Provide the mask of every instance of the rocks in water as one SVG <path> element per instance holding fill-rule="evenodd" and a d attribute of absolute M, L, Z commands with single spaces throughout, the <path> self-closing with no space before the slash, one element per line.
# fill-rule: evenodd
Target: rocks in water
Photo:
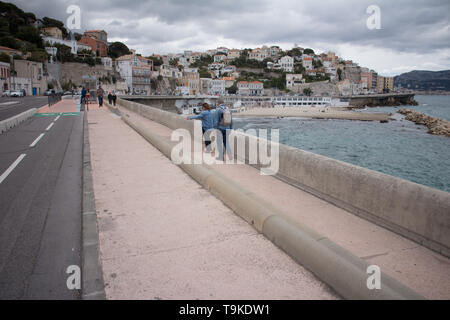
<path fill-rule="evenodd" d="M 417 111 L 409 109 L 401 109 L 397 112 L 405 116 L 405 119 L 413 122 L 419 125 L 424 125 L 428 127 L 428 133 L 436 135 L 444 135 L 450 137 L 450 121 L 445 120 L 429 116 Z"/>

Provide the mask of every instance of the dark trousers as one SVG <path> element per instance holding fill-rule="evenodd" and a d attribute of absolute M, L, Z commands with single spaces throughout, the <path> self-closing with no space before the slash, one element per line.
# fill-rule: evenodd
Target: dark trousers
<path fill-rule="evenodd" d="M 98 96 L 99 107 L 100 106 L 101 107 L 103 103 L 103 97 L 102 96 Z"/>

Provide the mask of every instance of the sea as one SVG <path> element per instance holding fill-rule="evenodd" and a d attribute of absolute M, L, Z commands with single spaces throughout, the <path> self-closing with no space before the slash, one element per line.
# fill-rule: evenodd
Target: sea
<path fill-rule="evenodd" d="M 440 95 L 419 95 L 414 98 L 420 104 L 416 106 L 407 105 L 398 107 L 379 107 L 367 108 L 358 112 L 374 112 L 391 113 L 395 120 L 391 120 L 387 123 L 382 123 L 375 121 L 365 121 L 322 119 L 292 118 L 271 119 L 253 118 L 233 119 L 233 129 L 279 129 L 280 143 L 373 170 L 445 191 L 450 193 L 450 137 L 427 134 L 428 128 L 422 125 L 417 125 L 410 121 L 405 120 L 403 115 L 396 113 L 400 108 L 410 108 L 431 116 L 442 118 L 450 121 L 450 96 Z"/>

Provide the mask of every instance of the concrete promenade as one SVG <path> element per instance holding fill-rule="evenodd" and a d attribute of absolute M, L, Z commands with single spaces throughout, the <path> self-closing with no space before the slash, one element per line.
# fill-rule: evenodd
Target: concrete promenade
<path fill-rule="evenodd" d="M 313 299 L 332 298 L 329 292 L 313 276 L 275 247 L 190 178 L 112 113 L 107 110 L 89 112 L 95 196 L 99 216 L 101 249 L 107 296 L 113 298 L 135 297 L 142 298 L 259 299 L 265 298 L 282 299 Z M 450 260 L 396 234 L 386 230 L 274 178 L 260 175 L 258 170 L 244 165 L 215 165 L 214 169 L 283 211 L 291 221 L 305 224 L 366 261 L 380 266 L 381 270 L 427 298 L 436 299 L 450 299 Z M 127 112 L 130 116 L 161 136 L 170 137 L 171 129 Z"/>
<path fill-rule="evenodd" d="M 127 125 L 117 116 L 106 109 L 90 110 L 88 119 L 94 187 L 99 226 L 100 248 L 107 299 L 334 299 L 339 298 L 311 273 L 300 266 L 198 184 Z"/>

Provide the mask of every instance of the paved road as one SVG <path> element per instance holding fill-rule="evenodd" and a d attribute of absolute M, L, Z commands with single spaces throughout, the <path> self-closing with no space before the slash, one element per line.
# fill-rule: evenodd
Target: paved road
<path fill-rule="evenodd" d="M 68 290 L 66 283 L 68 276 L 65 271 L 69 265 L 80 265 L 81 216 L 82 160 L 83 119 L 82 115 L 63 116 L 35 116 L 0 136 L 0 299 L 75 299 L 79 297 L 78 290 Z M 30 99 L 29 105 L 34 101 Z"/>
<path fill-rule="evenodd" d="M 0 97 L 0 121 L 11 117 L 15 115 L 19 114 L 32 108 L 38 108 L 47 104 L 48 102 L 48 97 L 44 96 L 28 96 L 24 97 Z"/>

